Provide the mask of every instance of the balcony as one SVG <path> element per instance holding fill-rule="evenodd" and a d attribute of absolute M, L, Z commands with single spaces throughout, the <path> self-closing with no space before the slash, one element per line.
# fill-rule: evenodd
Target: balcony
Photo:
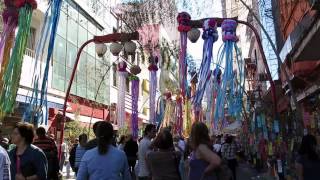
<path fill-rule="evenodd" d="M 26 48 L 25 52 L 25 56 L 26 55 L 32 58 L 35 58 L 35 51 L 28 48 Z"/>

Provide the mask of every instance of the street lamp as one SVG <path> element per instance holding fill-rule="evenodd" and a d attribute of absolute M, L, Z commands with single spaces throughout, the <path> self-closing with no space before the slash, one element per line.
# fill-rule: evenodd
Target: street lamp
<path fill-rule="evenodd" d="M 107 50 L 107 46 L 103 43 L 96 43 L 95 45 L 95 49 L 98 56 L 99 57 L 103 57 Z"/>
<path fill-rule="evenodd" d="M 139 34 L 138 32 L 135 32 L 131 33 L 116 33 L 100 36 L 95 36 L 91 39 L 85 42 L 79 49 L 77 55 L 72 72 L 69 82 L 65 97 L 63 109 L 63 117 L 61 125 L 61 132 L 59 145 L 59 158 L 61 158 L 61 146 L 63 139 L 64 128 L 66 116 L 67 103 L 71 90 L 72 85 L 77 68 L 80 59 L 81 53 L 86 46 L 91 43 L 95 43 L 96 45 L 96 52 L 97 52 L 99 56 L 103 56 L 107 49 L 106 45 L 103 43 L 109 43 L 113 42 L 110 47 L 110 50 L 113 55 L 117 55 L 121 52 L 122 48 L 121 44 L 116 42 L 127 42 L 133 40 L 139 40 Z"/>

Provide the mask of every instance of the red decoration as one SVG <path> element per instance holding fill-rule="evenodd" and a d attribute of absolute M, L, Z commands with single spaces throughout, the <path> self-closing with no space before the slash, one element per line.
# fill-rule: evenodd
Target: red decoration
<path fill-rule="evenodd" d="M 177 18 L 178 24 L 179 22 L 178 31 L 181 32 L 187 32 L 191 30 L 191 24 L 190 26 L 191 16 L 186 12 L 182 12 L 178 14 Z"/>
<path fill-rule="evenodd" d="M 11 2 L 5 2 L 6 4 L 13 5 L 17 8 L 19 8 L 23 7 L 27 4 L 28 4 L 33 8 L 31 9 L 35 9 L 37 8 L 37 4 L 36 0 L 14 0 L 10 3 Z M 9 0 L 5 0 L 7 1 Z"/>
<path fill-rule="evenodd" d="M 148 68 L 149 71 L 157 71 L 158 69 L 157 65 L 155 64 L 150 64 Z"/>

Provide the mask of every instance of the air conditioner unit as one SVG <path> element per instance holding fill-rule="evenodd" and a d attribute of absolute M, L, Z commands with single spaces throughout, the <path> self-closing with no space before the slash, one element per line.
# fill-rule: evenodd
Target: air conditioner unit
<path fill-rule="evenodd" d="M 313 10 L 320 10 L 320 0 L 309 0 L 310 6 L 311 6 Z"/>

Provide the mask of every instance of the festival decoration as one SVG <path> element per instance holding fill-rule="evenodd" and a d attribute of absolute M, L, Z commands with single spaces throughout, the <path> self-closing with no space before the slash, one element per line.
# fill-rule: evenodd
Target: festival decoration
<path fill-rule="evenodd" d="M 114 56 L 118 56 L 121 51 L 123 47 L 120 43 L 114 42 L 110 45 L 110 50 L 111 52 Z"/>
<path fill-rule="evenodd" d="M 132 110 L 131 121 L 132 135 L 134 139 L 137 139 L 138 137 L 138 109 L 139 91 L 139 78 L 136 76 L 131 76 L 130 79 L 132 83 L 131 89 L 132 95 Z"/>
<path fill-rule="evenodd" d="M 138 130 L 139 132 L 138 125 L 138 109 L 139 91 L 139 77 L 137 76 L 141 71 L 140 67 L 138 65 L 134 65 L 130 68 L 130 72 L 133 74 L 130 76 L 129 77 L 129 81 L 130 79 L 132 83 L 131 85 L 132 103 L 132 110 L 131 121 L 131 125 L 132 135 L 134 139 L 137 139 L 138 137 Z"/>
<path fill-rule="evenodd" d="M 120 130 L 121 129 L 125 127 L 124 121 L 125 123 L 125 104 L 126 86 L 126 78 L 128 74 L 126 70 L 127 65 L 126 62 L 122 61 L 118 63 L 118 71 L 119 81 L 117 105 L 117 124 Z"/>
<path fill-rule="evenodd" d="M 95 46 L 95 50 L 99 58 L 100 56 L 100 58 L 103 57 L 107 50 L 107 45 L 103 43 L 96 43 Z"/>
<path fill-rule="evenodd" d="M 24 115 L 23 120 L 29 122 L 34 123 L 36 126 L 38 123 L 43 124 L 47 124 L 48 117 L 47 96 L 47 89 L 49 70 L 51 63 L 52 56 L 56 34 L 60 14 L 60 10 L 62 3 L 60 0 L 53 0 L 49 2 L 49 7 L 45 14 L 44 23 L 41 32 L 40 40 L 38 42 L 36 52 L 34 68 L 33 83 L 33 89 L 32 96 L 28 103 L 29 105 Z M 41 76 L 42 69 L 38 70 L 38 64 L 42 59 L 44 52 L 45 48 L 48 43 L 47 56 L 44 58 L 46 63 L 44 71 Z M 40 85 L 39 80 L 42 79 L 42 83 Z M 43 113 L 43 107 L 46 109 Z M 39 97 L 40 95 L 40 101 L 38 104 Z"/>
<path fill-rule="evenodd" d="M 199 113 L 201 109 L 201 104 L 208 80 L 210 76 L 210 68 L 212 56 L 212 52 L 213 44 L 218 38 L 217 25 L 215 20 L 213 19 L 208 19 L 204 21 L 203 26 L 203 33 L 202 38 L 204 39 L 203 52 L 203 57 L 200 68 L 199 73 L 199 80 L 196 92 L 194 97 L 193 102 L 194 109 L 196 116 L 195 115 L 196 120 L 199 119 Z"/>
<path fill-rule="evenodd" d="M 229 116 L 229 119 L 240 118 L 241 116 L 243 92 L 244 82 L 244 65 L 240 50 L 237 46 L 238 36 L 237 38 L 236 33 L 237 21 L 229 19 L 223 21 L 221 26 L 223 33 L 222 37 L 224 44 L 216 67 L 220 69 L 223 59 L 225 59 L 225 66 L 224 71 L 219 90 L 218 91 L 216 100 L 215 115 L 214 113 L 215 125 L 219 120 L 224 120 L 225 116 Z M 236 56 L 236 61 L 237 67 L 234 71 L 234 49 Z M 227 115 L 225 112 L 225 104 L 228 104 L 228 108 Z M 221 124 L 231 123 L 226 121 Z"/>
<path fill-rule="evenodd" d="M 3 21 L 3 31 L 1 35 L 0 48 L 0 65 L 1 69 L 5 69 L 7 67 L 2 67 L 3 65 L 7 65 L 10 53 L 10 49 L 12 48 L 12 43 L 9 43 L 13 40 L 14 36 L 14 32 L 17 26 L 18 22 L 19 13 L 17 8 L 14 5 L 14 1 L 6 0 L 4 2 L 6 7 L 3 11 L 2 15 Z M 5 62 L 2 61 L 6 60 L 5 61 Z"/>
<path fill-rule="evenodd" d="M 185 137 L 189 137 L 189 136 L 191 132 L 192 119 L 191 119 L 192 117 L 191 104 L 190 100 L 186 100 L 184 103 L 184 109 L 183 126 L 183 133 Z"/>
<path fill-rule="evenodd" d="M 130 55 L 133 55 L 134 54 L 136 49 L 136 44 L 132 41 L 128 41 L 130 42 L 126 42 L 124 45 L 124 48 L 126 52 Z"/>
<path fill-rule="evenodd" d="M 156 107 L 155 109 L 156 101 L 156 97 L 157 79 L 157 72 L 158 68 L 157 65 L 158 61 L 158 57 L 156 56 L 154 57 L 149 57 L 149 65 L 148 69 L 150 72 L 150 96 L 149 101 L 150 115 L 149 119 L 151 123 L 155 124 L 156 122 Z"/>
<path fill-rule="evenodd" d="M 172 119 L 174 113 L 174 109 L 175 105 L 172 100 L 172 98 L 171 100 L 172 94 L 169 92 L 168 91 L 165 95 L 166 99 L 166 104 L 164 113 L 164 117 L 162 122 L 160 126 L 160 130 L 162 127 L 166 127 L 170 126 L 170 123 Z"/>
<path fill-rule="evenodd" d="M 176 97 L 176 106 L 175 111 L 177 119 L 176 118 L 175 125 L 175 133 L 180 135 L 182 134 L 183 122 L 183 105 L 182 107 L 183 100 L 179 91 L 178 90 Z"/>
<path fill-rule="evenodd" d="M 195 43 L 199 38 L 201 33 L 199 29 L 196 28 L 192 28 L 187 34 L 188 39 L 193 43 Z"/>
<path fill-rule="evenodd" d="M 2 92 L 1 91 L 0 103 L 1 115 L 8 113 L 12 113 L 16 99 L 16 96 L 19 84 L 21 72 L 23 57 L 26 47 L 27 39 L 29 35 L 32 13 L 33 9 L 37 9 L 37 2 L 34 0 L 18 0 L 12 1 L 6 0 L 5 3 L 6 7 L 11 7 L 19 10 L 18 26 L 19 28 L 17 34 L 15 43 L 10 60 L 5 70 L 4 70 Z M 8 15 L 7 23 L 12 17 L 13 22 L 16 15 Z"/>
<path fill-rule="evenodd" d="M 179 24 L 178 29 L 178 30 L 180 33 L 180 43 L 179 62 L 179 84 L 181 89 L 181 93 L 184 98 L 186 91 L 186 86 L 187 78 L 186 80 L 187 74 L 187 63 L 186 59 L 187 39 L 187 32 L 191 30 L 190 22 L 191 18 L 191 17 L 188 13 L 184 12 L 182 12 L 178 14 L 177 20 Z"/>

